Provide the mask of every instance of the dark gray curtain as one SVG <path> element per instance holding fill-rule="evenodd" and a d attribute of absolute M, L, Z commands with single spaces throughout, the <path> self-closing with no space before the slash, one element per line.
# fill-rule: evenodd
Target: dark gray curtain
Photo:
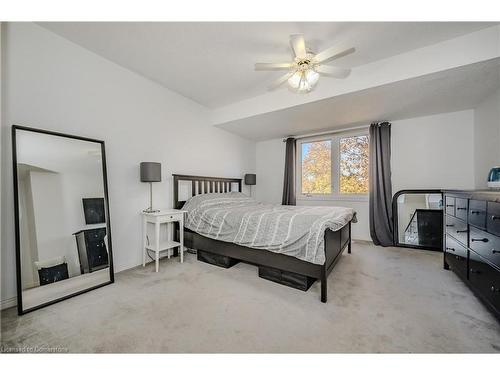
<path fill-rule="evenodd" d="M 369 170 L 369 211 L 370 233 L 374 244 L 384 246 L 393 246 L 393 226 L 392 203 L 391 168 L 390 164 L 391 152 L 391 124 L 387 122 L 381 123 L 373 123 L 370 127 Z"/>
<path fill-rule="evenodd" d="M 286 141 L 285 164 L 284 175 L 283 193 L 282 200 L 282 205 L 296 205 L 295 180 L 295 166 L 296 144 L 296 140 L 293 138 L 287 138 Z"/>

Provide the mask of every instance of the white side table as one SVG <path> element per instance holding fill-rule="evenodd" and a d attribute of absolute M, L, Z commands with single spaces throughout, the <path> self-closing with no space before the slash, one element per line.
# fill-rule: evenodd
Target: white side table
<path fill-rule="evenodd" d="M 184 241 L 184 215 L 185 211 L 173 209 L 166 209 L 158 212 L 150 213 L 142 212 L 143 220 L 143 267 L 146 263 L 147 250 L 155 251 L 155 268 L 157 273 L 159 269 L 159 255 L 161 251 L 168 250 L 168 258 L 170 258 L 170 249 L 177 247 L 179 247 L 180 262 L 183 263 Z M 155 236 L 148 245 L 147 230 L 147 223 L 153 223 L 155 227 Z M 171 228 L 175 222 L 179 223 L 180 233 L 179 238 L 179 242 L 174 241 Z M 160 228 L 162 224 L 165 224 L 167 232 L 167 240 L 160 240 Z"/>

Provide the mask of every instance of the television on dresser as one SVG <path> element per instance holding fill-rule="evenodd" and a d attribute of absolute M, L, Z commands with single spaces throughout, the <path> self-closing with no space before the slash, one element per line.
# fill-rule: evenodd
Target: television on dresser
<path fill-rule="evenodd" d="M 85 220 L 85 224 L 96 224 L 105 223 L 105 213 L 104 198 L 82 198 Z"/>

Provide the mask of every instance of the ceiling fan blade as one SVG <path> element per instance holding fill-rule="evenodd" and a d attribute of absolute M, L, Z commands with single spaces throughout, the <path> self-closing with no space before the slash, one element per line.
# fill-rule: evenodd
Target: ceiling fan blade
<path fill-rule="evenodd" d="M 255 70 L 284 70 L 289 69 L 294 65 L 291 63 L 256 63 L 255 66 Z"/>
<path fill-rule="evenodd" d="M 321 63 L 325 63 L 329 61 L 343 57 L 354 52 L 355 52 L 355 48 L 350 48 L 345 50 L 341 50 L 340 51 L 338 47 L 331 47 L 315 55 L 315 58 L 316 62 Z"/>
<path fill-rule="evenodd" d="M 346 68 L 342 68 L 330 66 L 323 65 L 319 65 L 314 68 L 318 73 L 319 73 L 337 78 L 343 78 L 347 77 L 350 73 L 351 69 Z"/>
<path fill-rule="evenodd" d="M 287 81 L 295 72 L 296 71 L 292 71 L 284 75 L 272 82 L 268 88 L 269 90 L 273 90 L 277 88 Z"/>
<path fill-rule="evenodd" d="M 290 43 L 296 57 L 299 58 L 305 58 L 307 53 L 304 38 L 302 34 L 295 34 L 290 36 Z"/>

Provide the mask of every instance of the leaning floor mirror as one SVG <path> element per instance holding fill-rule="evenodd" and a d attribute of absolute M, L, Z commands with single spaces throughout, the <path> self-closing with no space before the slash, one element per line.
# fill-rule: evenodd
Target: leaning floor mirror
<path fill-rule="evenodd" d="M 442 251 L 443 241 L 443 195 L 441 190 L 403 190 L 396 193 L 393 198 L 394 238 L 395 246 L 402 247 Z"/>
<path fill-rule="evenodd" d="M 111 283 L 114 279 L 113 269 L 104 142 L 91 139 L 14 125 L 12 129 L 14 180 L 18 313 L 22 314 Z"/>

